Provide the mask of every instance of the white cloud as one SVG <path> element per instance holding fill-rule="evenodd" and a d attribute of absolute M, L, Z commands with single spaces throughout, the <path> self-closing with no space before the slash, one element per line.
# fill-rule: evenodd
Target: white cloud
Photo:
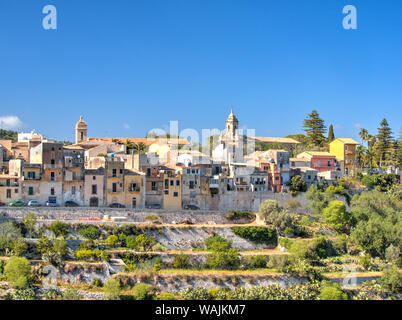
<path fill-rule="evenodd" d="M 360 123 L 356 123 L 355 125 L 354 123 L 354 127 L 359 128 L 363 127 L 362 126 Z"/>
<path fill-rule="evenodd" d="M 18 129 L 22 127 L 23 125 L 22 121 L 16 116 L 11 116 L 4 116 L 0 117 L 0 127 L 1 129 L 12 130 Z"/>
<path fill-rule="evenodd" d="M 129 130 L 131 128 L 129 124 L 125 123 L 124 126 L 125 129 Z"/>

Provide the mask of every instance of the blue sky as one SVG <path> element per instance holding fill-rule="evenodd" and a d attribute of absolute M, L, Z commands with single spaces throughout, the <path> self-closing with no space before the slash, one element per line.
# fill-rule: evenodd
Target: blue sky
<path fill-rule="evenodd" d="M 333 123 L 336 136 L 358 137 L 359 126 L 375 134 L 381 120 L 386 116 L 396 136 L 402 123 L 402 1 L 285 0 L 281 1 L 257 0 L 128 0 L 100 1 L 58 0 L 1 0 L 0 5 L 0 117 L 14 115 L 20 120 L 24 131 L 35 129 L 49 137 L 64 140 L 74 140 L 74 123 L 83 115 L 89 126 L 89 136 L 114 136 L 143 137 L 151 128 L 165 128 L 171 120 L 179 120 L 179 129 L 222 128 L 232 105 L 240 121 L 240 126 L 255 129 L 258 136 L 281 136 L 302 132 L 302 122 L 306 114 L 316 108 L 328 125 Z M 58 29 L 45 31 L 42 27 L 42 8 L 49 3 L 57 7 L 58 13 Z M 357 7 L 358 30 L 346 30 L 342 28 L 343 8 L 348 3 Z"/>

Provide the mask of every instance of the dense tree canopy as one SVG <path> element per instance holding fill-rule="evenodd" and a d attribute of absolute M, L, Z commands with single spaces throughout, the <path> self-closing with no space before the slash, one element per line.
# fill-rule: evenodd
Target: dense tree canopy
<path fill-rule="evenodd" d="M 306 132 L 308 140 L 309 143 L 316 146 L 322 146 L 325 140 L 324 134 L 326 131 L 326 127 L 324 121 L 320 117 L 317 111 L 313 109 L 312 113 L 309 114 L 305 120 L 304 118 L 303 127 L 305 132 Z"/>

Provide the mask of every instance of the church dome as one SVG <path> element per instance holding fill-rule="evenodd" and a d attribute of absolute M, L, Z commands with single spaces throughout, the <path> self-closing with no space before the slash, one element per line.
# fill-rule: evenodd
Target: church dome
<path fill-rule="evenodd" d="M 76 129 L 87 129 L 87 125 L 85 121 L 84 121 L 82 116 L 81 116 L 79 121 L 76 124 Z"/>

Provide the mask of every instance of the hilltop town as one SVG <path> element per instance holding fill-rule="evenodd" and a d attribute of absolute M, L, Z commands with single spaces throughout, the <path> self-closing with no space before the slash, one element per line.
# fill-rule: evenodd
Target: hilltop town
<path fill-rule="evenodd" d="M 35 132 L 18 134 L 6 132 L 10 140 L 0 140 L 1 168 L 0 191 L 0 299 L 29 300 L 91 300 L 114 299 L 147 300 L 357 300 L 400 299 L 401 285 L 401 176 L 401 142 L 393 139 L 386 120 L 382 121 L 377 135 L 371 135 L 364 129 L 360 129 L 362 144 L 349 137 L 336 138 L 331 125 L 325 138 L 326 127 L 315 110 L 304 121 L 305 135 L 299 134 L 281 138 L 246 136 L 239 132 L 239 121 L 232 110 L 225 122 L 225 130 L 210 139 L 210 148 L 205 148 L 178 136 L 157 137 L 153 134 L 145 138 L 88 137 L 88 123 L 81 117 L 75 126 L 75 143 L 57 142 Z"/>

